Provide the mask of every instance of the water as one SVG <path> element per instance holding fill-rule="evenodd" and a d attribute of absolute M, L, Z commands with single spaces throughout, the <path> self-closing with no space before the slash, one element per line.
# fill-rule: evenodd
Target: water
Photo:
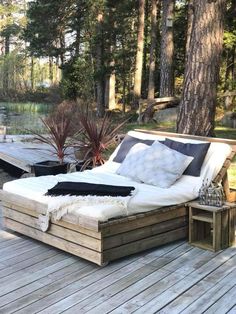
<path fill-rule="evenodd" d="M 43 117 L 53 109 L 53 105 L 42 104 L 32 103 L 6 103 L 0 102 L 0 125 L 4 125 L 7 126 L 7 134 L 21 134 L 30 133 L 26 130 L 33 130 L 39 132 L 43 130 L 42 122 L 39 118 Z"/>

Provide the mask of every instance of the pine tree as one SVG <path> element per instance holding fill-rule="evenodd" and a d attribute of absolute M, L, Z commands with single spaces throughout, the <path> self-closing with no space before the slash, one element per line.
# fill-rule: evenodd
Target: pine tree
<path fill-rule="evenodd" d="M 174 96 L 174 75 L 173 71 L 174 51 L 173 32 L 173 28 L 174 10 L 175 0 L 162 0 L 163 11 L 162 16 L 161 39 L 161 46 L 160 69 L 160 97 Z"/>
<path fill-rule="evenodd" d="M 138 29 L 137 44 L 136 61 L 135 66 L 134 81 L 134 85 L 133 98 L 134 96 L 133 103 L 133 108 L 137 108 L 138 106 L 138 102 L 141 96 L 142 73 L 143 59 L 144 38 L 144 31 L 145 11 L 145 0 L 139 0 L 139 8 Z"/>
<path fill-rule="evenodd" d="M 182 99 L 181 100 L 177 126 L 178 133 L 186 133 L 206 136 L 210 136 L 214 135 L 214 125 L 216 105 L 216 92 L 219 75 L 220 59 L 222 50 L 223 36 L 223 23 L 226 0 L 209 1 L 201 0 L 193 0 L 193 10 L 194 14 L 191 34 L 191 38 L 189 44 L 189 52 L 187 55 L 187 61 L 186 65 Z"/>

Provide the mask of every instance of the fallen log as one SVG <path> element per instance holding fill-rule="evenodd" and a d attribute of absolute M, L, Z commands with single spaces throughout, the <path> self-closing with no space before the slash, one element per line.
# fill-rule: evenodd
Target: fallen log
<path fill-rule="evenodd" d="M 164 98 L 146 99 L 147 100 L 141 99 L 139 102 L 139 120 L 138 118 L 139 123 L 146 123 L 153 119 L 153 118 L 155 111 L 163 110 L 164 109 L 176 107 L 179 105 L 180 99 L 176 97 L 162 97 Z M 143 111 L 143 108 L 146 104 L 147 108 Z"/>

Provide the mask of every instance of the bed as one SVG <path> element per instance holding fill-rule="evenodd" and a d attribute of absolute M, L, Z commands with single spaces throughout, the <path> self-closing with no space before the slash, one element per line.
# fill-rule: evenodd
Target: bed
<path fill-rule="evenodd" d="M 161 141 L 170 138 L 185 143 L 203 143 L 210 142 L 211 145 L 204 159 L 200 175 L 196 177 L 184 175 L 169 188 L 165 189 L 150 185 L 137 182 L 116 173 L 120 164 L 114 161 L 120 148 L 120 144 L 105 165 L 88 171 L 71 173 L 63 175 L 21 179 L 5 183 L 1 194 L 1 198 L 3 202 L 3 213 L 5 226 L 18 232 L 93 262 L 99 265 L 105 265 L 110 261 L 132 254 L 177 240 L 186 238 L 188 233 L 188 213 L 186 204 L 191 200 L 197 198 L 199 189 L 203 181 L 212 182 L 222 182 L 225 192 L 228 201 L 235 201 L 235 193 L 229 189 L 227 170 L 235 154 L 236 148 L 236 141 L 213 138 L 206 138 L 194 136 L 152 131 L 139 130 L 128 132 L 129 136 L 139 140 Z M 39 216 L 44 216 L 55 201 L 44 194 L 57 183 L 62 181 L 102 183 L 125 186 L 134 186 L 136 193 L 126 201 L 125 206 L 119 206 L 120 202 L 108 203 L 102 206 L 92 202 L 85 206 L 81 206 L 63 214 L 59 219 L 52 216 L 49 229 L 45 232 L 40 229 Z M 61 196 L 60 201 L 66 199 Z M 64 203 L 64 209 L 68 203 Z"/>

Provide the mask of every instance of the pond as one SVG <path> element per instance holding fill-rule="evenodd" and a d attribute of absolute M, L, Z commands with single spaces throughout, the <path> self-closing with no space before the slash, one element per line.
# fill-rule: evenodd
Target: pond
<path fill-rule="evenodd" d="M 36 131 L 40 131 L 43 129 L 42 124 L 40 117 L 43 117 L 53 109 L 53 105 L 42 104 L 34 103 L 10 103 L 0 102 L 0 125 L 4 125 L 7 126 L 7 134 L 23 134 L 27 133 L 27 129 Z"/>

